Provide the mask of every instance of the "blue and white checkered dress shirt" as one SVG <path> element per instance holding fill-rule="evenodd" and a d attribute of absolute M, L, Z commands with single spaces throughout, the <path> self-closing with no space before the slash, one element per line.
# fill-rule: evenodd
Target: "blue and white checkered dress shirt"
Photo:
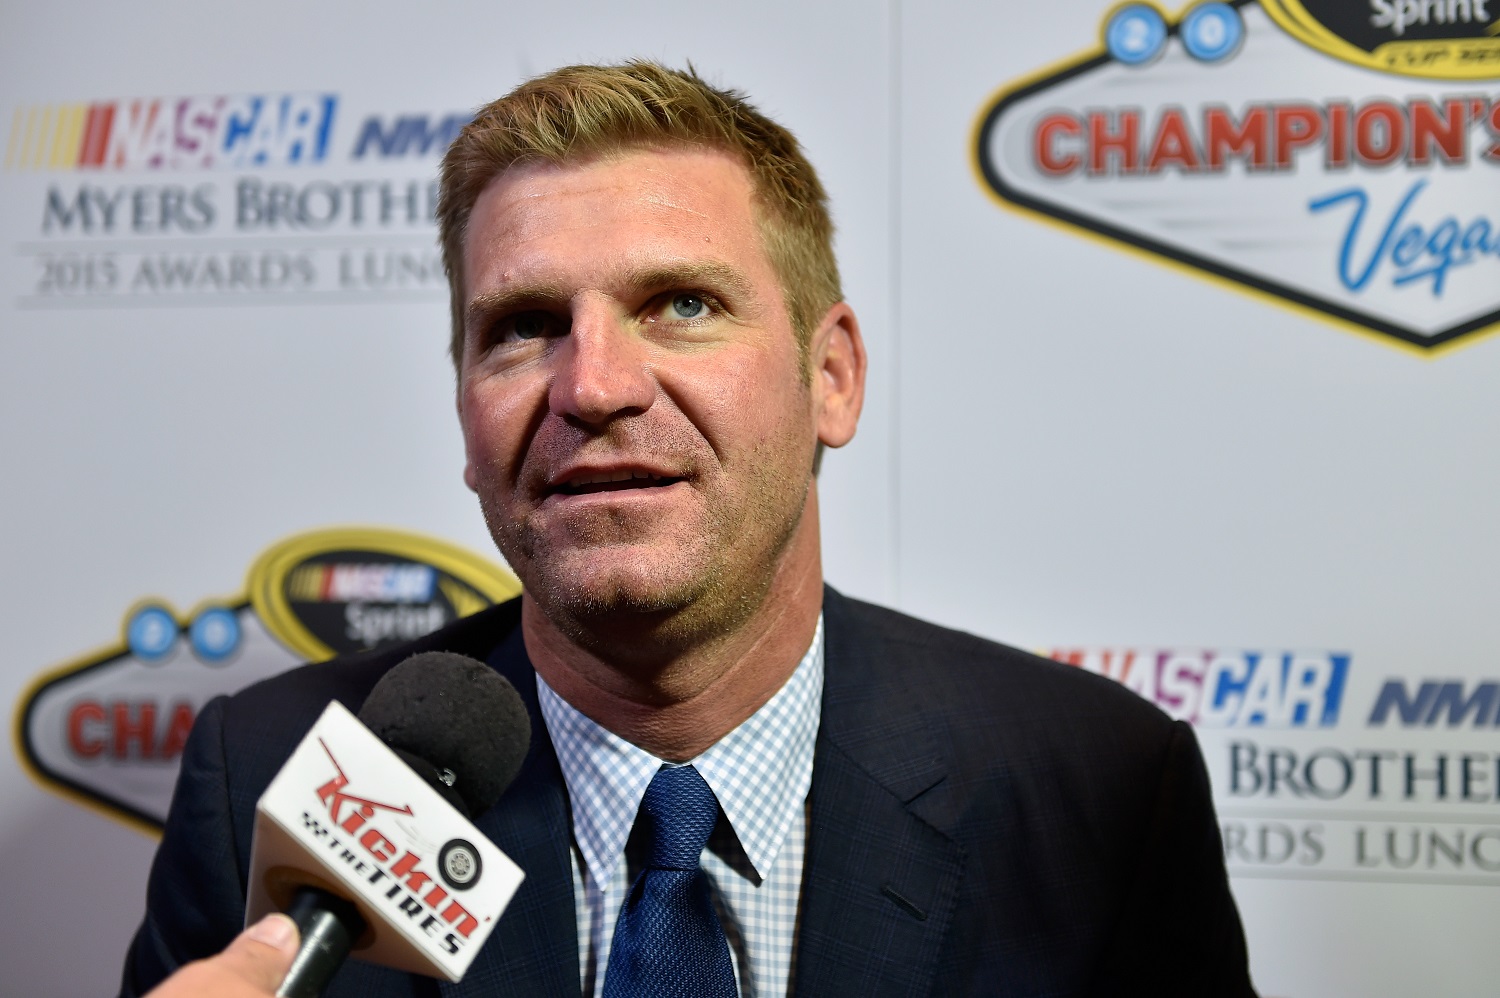
<path fill-rule="evenodd" d="M 820 615 L 812 644 L 785 685 L 754 714 L 692 762 L 718 798 L 724 814 L 702 854 L 702 866 L 713 886 L 714 903 L 727 936 L 742 998 L 784 998 L 793 972 L 793 948 L 801 891 L 809 791 L 823 686 L 823 621 Z M 625 849 L 645 790 L 663 761 L 608 731 L 569 705 L 538 676 L 539 703 L 570 794 L 573 832 L 573 880 L 578 927 L 582 994 L 586 998 L 602 994 L 616 920 L 642 860 Z"/>

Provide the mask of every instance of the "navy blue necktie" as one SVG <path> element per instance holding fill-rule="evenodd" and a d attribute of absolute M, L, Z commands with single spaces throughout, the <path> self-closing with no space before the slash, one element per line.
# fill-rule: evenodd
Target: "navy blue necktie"
<path fill-rule="evenodd" d="M 654 776 L 642 800 L 637 822 L 647 821 L 648 861 L 633 885 L 620 911 L 607 968 L 603 998 L 737 998 L 738 993 L 726 938 L 712 904 L 707 875 L 700 869 L 700 855 L 718 818 L 718 799 L 693 766 L 662 767 Z"/>

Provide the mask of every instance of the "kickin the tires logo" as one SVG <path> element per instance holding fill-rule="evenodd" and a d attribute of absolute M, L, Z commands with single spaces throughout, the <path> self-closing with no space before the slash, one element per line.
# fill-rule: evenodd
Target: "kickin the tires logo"
<path fill-rule="evenodd" d="M 1126 2 L 1105 14 L 1099 49 L 1001 91 L 980 112 L 972 146 L 983 187 L 1005 203 L 1290 304 L 1348 327 L 1427 352 L 1500 327 L 1500 0 L 1211 0 L 1193 4 L 1174 20 L 1150 3 Z"/>

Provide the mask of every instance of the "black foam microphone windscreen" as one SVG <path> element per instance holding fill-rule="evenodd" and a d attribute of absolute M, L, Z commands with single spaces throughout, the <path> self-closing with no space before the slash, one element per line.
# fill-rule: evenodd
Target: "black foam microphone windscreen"
<path fill-rule="evenodd" d="M 470 816 L 481 815 L 495 803 L 519 771 L 530 746 L 531 728 L 528 712 L 513 686 L 486 664 L 458 653 L 432 651 L 413 655 L 390 670 L 373 688 L 357 717 L 450 801 Z"/>

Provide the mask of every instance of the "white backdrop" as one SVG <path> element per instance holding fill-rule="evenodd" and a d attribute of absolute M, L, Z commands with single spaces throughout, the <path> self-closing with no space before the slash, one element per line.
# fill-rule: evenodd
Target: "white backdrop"
<path fill-rule="evenodd" d="M 564 6 L 263 1 L 225 12 L 156 0 L 149 5 L 8 3 L 0 14 L 0 121 L 9 136 L 0 181 L 0 449 L 8 652 L 0 662 L 0 698 L 16 706 L 14 753 L 0 768 L 0 838 L 19 896 L 37 899 L 0 939 L 0 969 L 16 994 L 107 994 L 141 912 L 153 839 L 115 809 L 86 802 L 22 760 L 65 736 L 26 728 L 22 713 L 40 679 L 119 641 L 123 619 L 147 596 L 187 619 L 203 601 L 239 599 L 252 563 L 277 542 L 317 528 L 363 524 L 415 532 L 495 558 L 461 471 L 442 285 L 424 267 L 434 230 L 401 199 L 432 176 L 438 151 L 354 155 L 363 125 L 462 113 L 553 65 L 650 55 L 743 90 L 802 139 L 833 196 L 845 285 L 868 339 L 873 379 L 858 441 L 826 459 L 822 482 L 827 576 L 849 593 L 1103 670 L 1125 653 L 1301 671 L 1313 659 L 1345 677 L 1330 722 L 1228 715 L 1198 723 L 1226 826 L 1234 824 L 1231 865 L 1262 993 L 1283 998 L 1491 994 L 1500 964 L 1493 942 L 1500 863 L 1498 798 L 1493 723 L 1368 723 L 1385 683 L 1458 682 L 1465 697 L 1496 679 L 1500 626 L 1490 614 L 1500 535 L 1493 515 L 1500 351 L 1477 335 L 1432 358 L 1377 334 L 1363 335 L 1001 205 L 974 168 L 975 127 L 997 91 L 1097 44 L 1105 0 L 1037 4 L 665 2 Z M 324 152 L 297 162 L 79 168 L 62 108 L 139 99 L 294 94 L 335 98 Z M 1340 753 L 1391 752 L 1384 795 L 1365 794 L 1366 772 L 1339 798 L 1251 790 L 1251 767 L 1231 762 L 1322 751 L 1319 788 L 1335 780 Z M 236 224 L 244 182 L 343 185 L 342 215 L 322 228 Z M 162 225 L 162 189 L 207 190 L 215 215 L 197 230 Z M 1442 174 L 1484 177 L 1466 211 L 1500 221 L 1496 166 L 1474 160 Z M 1500 94 L 1495 80 L 1447 85 L 1384 78 L 1391 94 Z M 1382 851 L 1415 829 L 1428 855 L 1399 870 Z M 120 206 L 110 229 L 97 200 L 91 232 L 76 201 L 84 185 Z M 1445 787 L 1417 778 L 1410 799 L 1397 792 L 1408 756 L 1418 771 L 1445 766 Z M 1186 102 L 1194 81 L 1182 73 L 1149 77 Z M 276 273 L 230 281 L 235 253 Z M 1500 282 L 1497 263 L 1477 261 L 1461 279 Z M 1465 836 L 1457 866 L 1429 844 Z M 367 215 L 354 222 L 347 191 L 364 184 Z M 1333 62 L 1280 38 L 1298 65 Z M 173 264 L 195 268 L 187 288 L 166 284 Z M 1122 676 L 1172 708 L 1136 671 Z M 1173 52 L 1144 74 L 1180 69 Z M 52 294 L 65 262 L 74 285 Z"/>

